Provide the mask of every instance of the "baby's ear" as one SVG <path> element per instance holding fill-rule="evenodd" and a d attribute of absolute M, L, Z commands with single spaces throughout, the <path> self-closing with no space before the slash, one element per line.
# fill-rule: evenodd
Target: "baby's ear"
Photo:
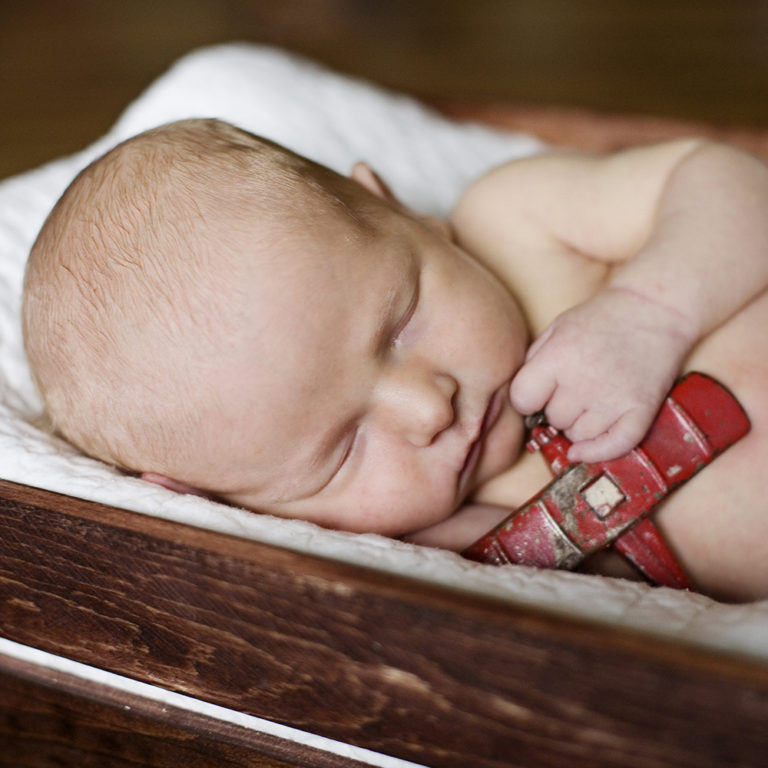
<path fill-rule="evenodd" d="M 448 222 L 433 216 L 420 216 L 398 200 L 383 178 L 366 163 L 355 163 L 355 167 L 352 169 L 351 178 L 370 192 L 391 204 L 396 208 L 406 214 L 422 221 L 448 240 L 452 242 L 455 240 L 451 226 Z"/>
<path fill-rule="evenodd" d="M 210 499 L 214 498 L 210 494 L 181 482 L 157 473 L 146 472 L 141 474 L 142 479 L 178 493 L 198 496 Z"/>
<path fill-rule="evenodd" d="M 399 201 L 384 180 L 364 162 L 357 162 L 350 175 L 352 179 L 378 197 L 390 203 L 397 209 L 406 214 L 422 221 L 450 241 L 454 240 L 453 230 L 448 222 L 433 216 L 424 216 L 416 213 Z"/>
<path fill-rule="evenodd" d="M 354 166 L 350 175 L 351 178 L 376 196 L 390 203 L 399 209 L 404 207 L 397 198 L 383 179 L 364 162 L 357 162 Z"/>

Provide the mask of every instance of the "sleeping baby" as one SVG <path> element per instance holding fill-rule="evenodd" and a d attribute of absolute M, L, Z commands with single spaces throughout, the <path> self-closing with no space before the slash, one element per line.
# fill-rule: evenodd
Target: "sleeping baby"
<path fill-rule="evenodd" d="M 555 151 L 508 163 L 470 185 L 447 222 L 420 215 L 402 205 L 372 169 L 359 163 L 347 178 L 224 122 L 191 119 L 157 128 L 122 143 L 80 173 L 50 213 L 32 249 L 25 278 L 23 316 L 25 343 L 33 375 L 55 429 L 87 453 L 179 492 L 198 493 L 235 505 L 354 532 L 374 532 L 461 551 L 552 479 L 541 456 L 523 452 L 524 415 L 544 410 L 548 421 L 574 441 L 569 459 L 593 461 L 618 457 L 640 442 L 677 375 L 692 368 L 711 374 L 734 392 L 753 421 L 751 433 L 660 505 L 654 519 L 699 590 L 722 599 L 768 598 L 768 516 L 761 478 L 768 452 L 768 344 L 768 169 L 755 158 L 727 146 L 693 139 L 636 147 L 606 157 Z"/>

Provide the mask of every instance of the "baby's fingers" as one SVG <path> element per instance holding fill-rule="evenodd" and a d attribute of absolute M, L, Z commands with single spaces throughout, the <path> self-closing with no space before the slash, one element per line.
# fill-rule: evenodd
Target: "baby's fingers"
<path fill-rule="evenodd" d="M 625 413 L 594 438 L 574 439 L 581 433 L 578 427 L 578 422 L 574 424 L 573 437 L 573 444 L 568 454 L 568 458 L 573 461 L 593 462 L 609 460 L 623 456 L 637 446 L 643 439 L 649 426 L 648 417 L 644 410 L 638 408 Z"/>
<path fill-rule="evenodd" d="M 557 383 L 554 377 L 543 366 L 527 363 L 517 372 L 510 385 L 510 400 L 515 410 L 522 414 L 531 414 L 543 410 L 555 391 Z"/>

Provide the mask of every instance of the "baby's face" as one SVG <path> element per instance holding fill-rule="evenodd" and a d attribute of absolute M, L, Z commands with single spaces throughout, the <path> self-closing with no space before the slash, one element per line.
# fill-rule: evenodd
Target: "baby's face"
<path fill-rule="evenodd" d="M 526 330 L 517 305 L 496 278 L 452 242 L 441 227 L 381 204 L 384 217 L 373 236 L 343 230 L 306 239 L 293 256 L 271 265 L 268 278 L 255 272 L 247 279 L 253 332 L 230 366 L 224 366 L 213 383 L 224 412 L 211 445 L 211 460 L 227 467 L 221 495 L 235 504 L 344 530 L 399 535 L 423 529 L 450 516 L 479 485 L 510 466 L 520 452 L 523 430 L 521 420 L 508 403 L 508 385 L 525 356 Z"/>

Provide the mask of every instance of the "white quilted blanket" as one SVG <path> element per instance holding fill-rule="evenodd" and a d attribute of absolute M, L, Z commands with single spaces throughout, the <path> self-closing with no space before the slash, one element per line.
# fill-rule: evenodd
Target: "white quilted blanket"
<path fill-rule="evenodd" d="M 232 44 L 203 50 L 184 58 L 128 108 L 111 133 L 86 150 L 0 184 L 0 477 L 195 525 L 419 577 L 449 585 L 654 632 L 690 641 L 760 656 L 768 656 L 768 602 L 742 606 L 726 606 L 697 595 L 610 579 L 558 572 L 540 572 L 521 567 L 501 569 L 469 563 L 450 553 L 413 546 L 375 536 L 361 536 L 321 530 L 304 522 L 280 520 L 173 493 L 120 474 L 38 431 L 31 422 L 39 407 L 24 360 L 17 316 L 25 256 L 49 208 L 79 168 L 116 142 L 147 127 L 186 116 L 218 116 L 278 141 L 344 173 L 360 158 L 369 161 L 407 203 L 422 211 L 445 215 L 467 180 L 507 158 L 536 151 L 540 145 L 535 139 L 444 120 L 409 99 L 327 71 L 311 63 L 273 49 Z"/>

